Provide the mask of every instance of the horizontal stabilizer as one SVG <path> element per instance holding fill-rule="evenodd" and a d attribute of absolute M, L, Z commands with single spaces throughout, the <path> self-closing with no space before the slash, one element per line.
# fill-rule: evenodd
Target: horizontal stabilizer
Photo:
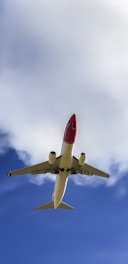
<path fill-rule="evenodd" d="M 34 208 L 34 210 L 41 210 L 45 209 L 54 208 L 54 203 L 52 202 L 48 202 L 50 203 L 47 203 L 38 207 Z"/>
<path fill-rule="evenodd" d="M 63 202 L 61 202 L 58 207 L 59 208 L 71 210 L 73 210 L 75 209 L 71 206 Z"/>
<path fill-rule="evenodd" d="M 54 208 L 54 202 L 53 201 L 48 203 L 47 203 L 38 207 L 34 208 L 34 210 L 41 210 L 45 209 Z M 63 202 L 61 202 L 58 206 L 57 208 L 66 209 L 71 210 L 75 209 L 73 207 Z"/>

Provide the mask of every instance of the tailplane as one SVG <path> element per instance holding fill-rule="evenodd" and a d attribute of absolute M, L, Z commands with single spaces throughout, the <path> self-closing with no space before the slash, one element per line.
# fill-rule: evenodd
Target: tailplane
<path fill-rule="evenodd" d="M 48 203 L 47 203 L 38 207 L 34 208 L 34 210 L 41 210 L 45 209 L 54 208 L 54 202 L 53 201 Z M 71 206 L 63 202 L 60 202 L 60 203 L 57 208 L 66 209 L 70 210 L 74 210 L 75 209 Z"/>

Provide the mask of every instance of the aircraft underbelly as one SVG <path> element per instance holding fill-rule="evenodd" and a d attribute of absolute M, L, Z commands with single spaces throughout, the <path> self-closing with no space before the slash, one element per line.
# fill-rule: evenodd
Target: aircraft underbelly
<path fill-rule="evenodd" d="M 59 164 L 60 171 L 58 175 L 57 176 L 55 185 L 54 194 L 54 207 L 57 208 L 57 207 L 61 201 L 65 193 L 68 179 L 70 168 L 71 170 L 72 162 L 72 150 L 73 144 L 64 143 L 63 146 L 62 156 L 60 162 L 60 166 Z"/>
<path fill-rule="evenodd" d="M 64 173 L 59 173 L 61 174 L 57 175 L 56 184 L 55 184 L 54 199 L 54 203 L 56 207 L 58 204 L 59 204 L 63 197 L 66 189 L 68 177 L 67 175 L 64 175 Z"/>

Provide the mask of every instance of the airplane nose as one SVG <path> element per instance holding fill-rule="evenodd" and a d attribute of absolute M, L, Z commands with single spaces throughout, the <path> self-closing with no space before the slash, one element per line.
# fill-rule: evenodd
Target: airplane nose
<path fill-rule="evenodd" d="M 74 113 L 70 118 L 67 124 L 64 135 L 64 141 L 68 143 L 74 143 L 76 135 L 77 124 L 76 120 L 76 116 Z"/>
<path fill-rule="evenodd" d="M 76 114 L 73 114 L 70 118 L 68 122 L 69 124 L 71 122 L 76 123 Z"/>
<path fill-rule="evenodd" d="M 75 130 L 76 128 L 76 116 L 77 115 L 73 114 L 70 119 L 71 124 L 72 122 L 72 126 Z"/>
<path fill-rule="evenodd" d="M 76 114 L 73 114 L 71 117 L 72 120 L 73 118 L 73 121 L 76 121 Z"/>

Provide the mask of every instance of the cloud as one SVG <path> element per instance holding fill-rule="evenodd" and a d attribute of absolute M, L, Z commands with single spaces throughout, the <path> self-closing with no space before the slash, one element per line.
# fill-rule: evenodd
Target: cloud
<path fill-rule="evenodd" d="M 1 155 L 6 152 L 7 149 L 8 151 L 9 141 L 9 135 L 7 134 L 2 133 L 2 131 L 0 131 L 0 155 Z"/>
<path fill-rule="evenodd" d="M 95 1 L 60 1 L 54 1 L 54 5 L 52 1 L 25 1 L 5 0 L 3 6 L 1 18 L 1 26 L 0 31 L 2 42 L 0 49 L 0 128 L 11 136 L 7 139 L 8 145 L 16 149 L 19 154 L 26 153 L 22 158 L 26 164 L 38 162 L 47 159 L 50 150 L 55 150 L 59 156 L 65 124 L 72 113 L 76 112 L 78 119 L 78 132 L 76 145 L 74 150 L 77 157 L 82 150 L 87 153 L 88 161 L 102 169 L 108 171 L 112 164 L 119 164 L 120 168 L 120 172 L 127 170 L 128 122 L 127 123 L 128 111 L 127 103 L 128 99 L 128 71 L 127 67 L 128 55 L 127 22 L 128 18 L 128 6 L 126 1 Z M 112 177 L 114 184 L 120 177 Z"/>
<path fill-rule="evenodd" d="M 55 181 L 56 177 L 56 175 L 50 174 L 48 173 L 44 175 L 35 175 L 35 177 L 30 175 L 28 175 L 29 182 L 33 184 L 39 185 L 39 186 L 46 182 L 47 180 L 54 181 Z"/>

